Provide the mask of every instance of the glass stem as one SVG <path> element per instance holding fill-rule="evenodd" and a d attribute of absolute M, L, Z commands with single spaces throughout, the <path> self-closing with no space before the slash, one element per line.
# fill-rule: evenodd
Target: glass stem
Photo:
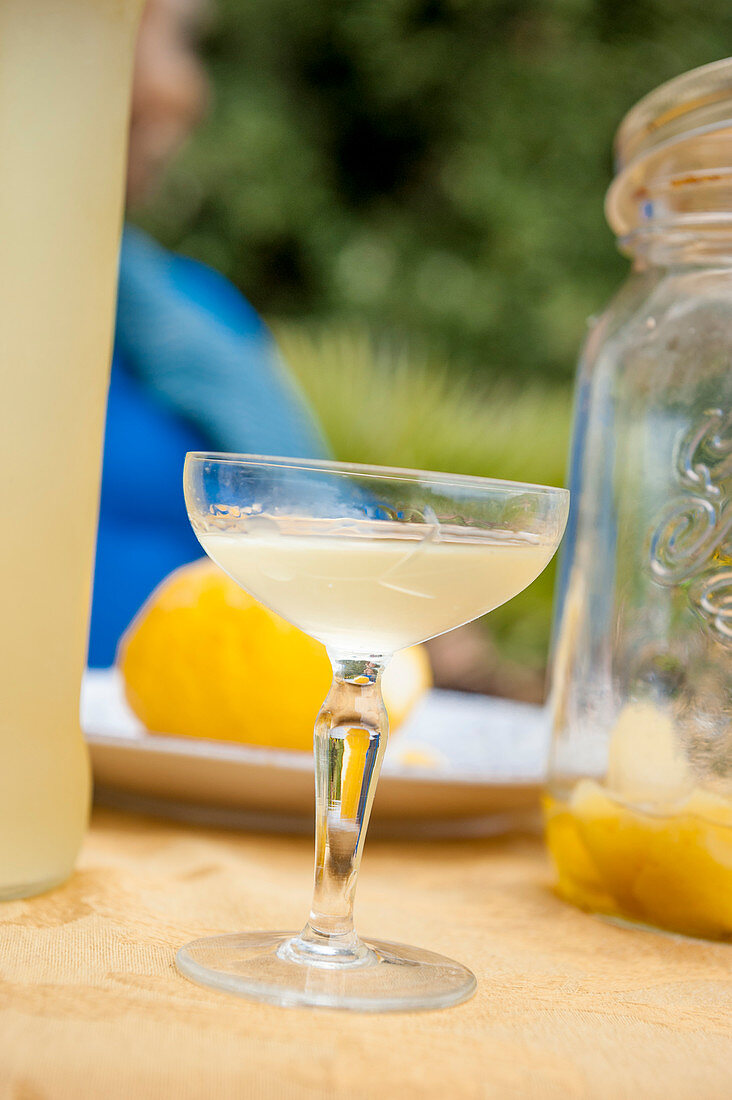
<path fill-rule="evenodd" d="M 319 955 L 330 964 L 363 962 L 368 953 L 354 932 L 353 906 L 359 868 L 374 795 L 388 737 L 388 721 L 381 694 L 381 677 L 387 659 L 342 659 L 331 656 L 334 676 L 331 688 L 317 717 L 314 734 L 316 801 L 316 840 L 314 892 L 309 921 L 297 941 L 299 948 L 312 955 Z"/>

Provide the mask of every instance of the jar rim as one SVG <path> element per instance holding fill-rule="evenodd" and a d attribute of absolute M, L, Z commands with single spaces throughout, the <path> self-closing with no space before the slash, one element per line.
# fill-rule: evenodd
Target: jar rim
<path fill-rule="evenodd" d="M 618 128 L 615 141 L 616 175 L 607 193 L 605 207 L 607 220 L 618 237 L 624 240 L 624 250 L 632 251 L 628 244 L 644 229 L 667 230 L 682 225 L 687 231 L 693 223 L 702 234 L 714 223 L 727 225 L 732 208 L 732 190 L 729 186 L 729 172 L 732 167 L 732 56 L 681 74 L 650 92 L 628 112 Z"/>
<path fill-rule="evenodd" d="M 671 141 L 686 137 L 694 132 L 729 125 L 732 120 L 732 57 L 727 57 L 689 71 L 671 79 L 648 93 L 628 111 L 617 130 L 614 146 L 616 171 L 621 172 L 634 160 Z"/>

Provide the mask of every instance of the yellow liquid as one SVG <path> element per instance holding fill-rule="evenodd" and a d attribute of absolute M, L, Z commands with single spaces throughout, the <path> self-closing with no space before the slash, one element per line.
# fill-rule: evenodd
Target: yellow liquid
<path fill-rule="evenodd" d="M 732 939 L 732 801 L 696 787 L 675 805 L 636 806 L 624 802 L 600 783 L 584 778 L 564 797 L 547 796 L 545 803 L 547 842 L 558 873 L 558 888 L 563 897 L 582 908 L 656 926 L 678 933 L 714 939 Z"/>
<path fill-rule="evenodd" d="M 199 533 L 199 538 L 210 557 L 247 591 L 289 621 L 341 654 L 388 654 L 454 628 L 506 602 L 532 582 L 551 559 L 555 547 L 526 538 L 477 537 L 473 539 L 417 537 L 414 527 L 387 523 L 355 525 L 353 534 L 328 535 L 317 533 L 317 524 L 290 520 L 286 533 Z"/>
<path fill-rule="evenodd" d="M 0 647 L 0 898 L 31 893 L 68 876 L 75 859 L 88 815 L 89 765 L 79 726 L 79 689 L 85 659 L 102 437 L 112 333 L 132 56 L 139 0 L 0 0 L 0 402 L 0 479 L 5 520 L 0 561 L 2 624 Z"/>

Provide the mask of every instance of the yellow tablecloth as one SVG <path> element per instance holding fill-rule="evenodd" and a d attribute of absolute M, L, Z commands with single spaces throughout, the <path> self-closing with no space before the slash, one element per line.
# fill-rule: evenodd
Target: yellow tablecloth
<path fill-rule="evenodd" d="M 174 948 L 193 936 L 249 928 L 297 927 L 303 919 L 311 884 L 311 847 L 306 839 L 234 834 L 97 811 L 76 875 L 66 886 L 39 898 L 0 905 L 0 1097 L 15 1100 L 240 1100 L 353 1100 L 400 1097 L 638 1100 L 728 1100 L 732 1093 L 732 949 L 610 926 L 557 901 L 548 888 L 550 875 L 540 844 L 532 837 L 441 843 L 372 841 L 367 847 L 358 902 L 359 927 L 365 932 L 452 954 L 475 969 L 480 986 L 473 1001 L 442 1012 L 383 1016 L 277 1009 L 207 992 L 179 977 L 173 966 Z"/>

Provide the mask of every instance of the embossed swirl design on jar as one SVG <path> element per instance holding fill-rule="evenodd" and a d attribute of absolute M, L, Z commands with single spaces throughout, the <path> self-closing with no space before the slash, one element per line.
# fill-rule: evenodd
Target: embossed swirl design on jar
<path fill-rule="evenodd" d="M 681 495 L 672 500 L 655 525 L 650 544 L 650 569 L 655 582 L 667 587 L 684 586 L 690 604 L 717 641 L 732 648 L 732 447 L 732 413 L 717 408 L 705 410 L 701 423 L 681 433 L 675 447 L 674 464 Z"/>

